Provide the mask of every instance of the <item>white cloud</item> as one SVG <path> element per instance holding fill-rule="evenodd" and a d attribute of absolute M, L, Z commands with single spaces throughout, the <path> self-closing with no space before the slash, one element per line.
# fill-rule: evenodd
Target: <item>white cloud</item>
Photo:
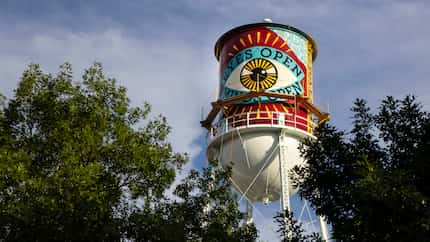
<path fill-rule="evenodd" d="M 139 105 L 144 100 L 149 101 L 153 106 L 153 112 L 165 115 L 173 128 L 171 140 L 178 151 L 187 152 L 194 156 L 203 148 L 192 141 L 203 132 L 199 124 L 201 106 L 207 105 L 209 101 L 208 96 L 214 87 L 215 81 L 210 82 L 208 77 L 216 75 L 215 66 L 209 66 L 207 59 L 200 56 L 199 50 L 190 45 L 179 43 L 174 38 L 168 39 L 162 39 L 158 42 L 148 43 L 143 39 L 135 39 L 124 34 L 119 30 L 106 30 L 102 32 L 91 33 L 57 32 L 31 33 L 24 38 L 20 36 L 9 36 L 12 41 L 4 43 L 2 48 L 16 50 L 19 45 L 19 52 L 9 52 L 0 60 L 0 64 L 5 68 L 0 73 L 0 80 L 7 80 L 2 86 L 2 92 L 6 92 L 10 96 L 12 90 L 16 85 L 25 66 L 32 62 L 40 64 L 45 71 L 55 73 L 59 65 L 66 61 L 70 62 L 74 67 L 74 79 L 80 79 L 84 68 L 89 67 L 95 60 L 103 63 L 108 76 L 116 77 L 120 85 L 128 87 L 128 93 L 134 105 Z"/>

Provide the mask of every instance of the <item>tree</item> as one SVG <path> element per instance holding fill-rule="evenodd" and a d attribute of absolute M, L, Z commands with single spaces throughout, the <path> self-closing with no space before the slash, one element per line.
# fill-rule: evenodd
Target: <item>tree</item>
<path fill-rule="evenodd" d="M 302 152 L 309 165 L 295 168 L 296 185 L 300 186 L 300 195 L 309 200 L 316 209 L 317 213 L 324 215 L 332 226 L 334 239 L 341 241 L 427 241 L 430 237 L 429 180 L 430 165 L 429 161 L 430 153 L 430 117 L 428 113 L 423 111 L 421 106 L 413 96 L 407 96 L 402 101 L 389 97 L 382 101 L 378 113 L 373 114 L 364 100 L 356 99 L 353 109 L 353 126 L 350 133 L 339 131 L 334 127 L 327 124 L 323 125 L 316 130 L 318 140 L 307 140 L 302 147 Z"/>
<path fill-rule="evenodd" d="M 324 241 L 319 234 L 314 232 L 312 233 L 306 232 L 303 228 L 303 224 L 294 219 L 293 214 L 287 211 L 281 212 L 283 213 L 278 213 L 274 218 L 279 227 L 277 231 L 281 236 L 281 241 L 284 242 L 322 242 Z"/>
<path fill-rule="evenodd" d="M 176 188 L 174 197 L 169 198 L 167 192 L 187 158 L 186 154 L 175 153 L 167 139 L 170 128 L 162 115 L 148 120 L 150 105 L 144 102 L 143 107 L 131 107 L 124 87 L 117 86 L 115 80 L 104 76 L 101 64 L 97 63 L 85 71 L 82 82 L 72 81 L 72 68 L 68 63 L 61 65 L 58 75 L 44 74 L 38 65 L 32 64 L 24 72 L 14 97 L 6 102 L 4 96 L 0 95 L 0 241 L 118 241 L 125 239 L 136 241 L 255 241 L 257 234 L 255 226 L 243 223 L 244 214 L 239 211 L 236 197 L 231 193 L 228 179 L 229 171 L 223 171 L 211 166 L 200 173 L 193 170 Z"/>
<path fill-rule="evenodd" d="M 257 231 L 254 224 L 247 224 L 243 222 L 244 216 L 238 209 L 237 197 L 232 195 L 229 181 L 230 171 L 221 169 L 213 164 L 200 173 L 196 170 L 192 170 L 189 175 L 175 189 L 176 200 L 167 200 L 156 204 L 151 207 L 146 207 L 136 210 L 130 218 L 129 223 L 129 234 L 134 236 L 137 241 L 164 241 L 168 242 L 193 241 L 236 241 L 240 242 L 255 241 L 257 237 Z"/>
<path fill-rule="evenodd" d="M 118 240 L 123 237 L 123 221 L 127 219 L 130 204 L 138 201 L 144 204 L 151 204 L 164 197 L 164 192 L 175 179 L 175 170 L 180 168 L 186 160 L 186 155 L 173 152 L 167 138 L 170 129 L 164 117 L 160 116 L 148 121 L 150 106 L 146 103 L 141 107 L 131 107 L 125 88 L 117 86 L 115 79 L 105 78 L 101 64 L 96 63 L 84 73 L 82 84 L 73 82 L 71 66 L 66 63 L 60 67 L 58 75 L 44 74 L 38 65 L 32 64 L 24 72 L 14 97 L 2 106 L 0 113 L 0 240 L 13 241 L 75 241 L 79 240 L 94 241 L 107 241 Z"/>

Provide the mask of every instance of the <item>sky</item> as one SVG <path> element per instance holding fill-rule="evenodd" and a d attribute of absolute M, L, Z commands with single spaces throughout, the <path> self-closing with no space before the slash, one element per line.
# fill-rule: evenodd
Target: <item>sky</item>
<path fill-rule="evenodd" d="M 316 104 L 331 114 L 331 123 L 341 129 L 349 129 L 351 114 L 349 110 L 355 98 L 365 98 L 374 110 L 385 96 L 390 95 L 401 98 L 408 94 L 415 94 L 426 110 L 430 110 L 430 86 L 427 79 L 430 73 L 428 65 L 430 30 L 427 23 L 430 18 L 430 1 L 398 0 L 359 1 L 289 0 L 270 0 L 234 1 L 219 0 L 131 1 L 65 1 L 0 0 L 0 92 L 11 98 L 22 73 L 29 63 L 39 63 L 45 72 L 56 73 L 60 65 L 66 61 L 74 65 L 74 79 L 81 79 L 83 70 L 95 62 L 102 62 L 106 75 L 116 78 L 119 84 L 126 87 L 133 105 L 139 105 L 145 100 L 152 104 L 154 114 L 164 114 L 173 128 L 170 139 L 176 151 L 189 153 L 191 160 L 185 169 L 205 166 L 205 131 L 199 124 L 203 114 L 209 112 L 210 102 L 216 98 L 218 65 L 213 53 L 214 44 L 223 33 L 237 26 L 261 21 L 265 18 L 270 18 L 275 22 L 294 26 L 313 36 L 318 45 L 318 54 L 313 67 L 314 92 Z M 262 233 L 263 239 L 271 240 L 273 235 Z"/>

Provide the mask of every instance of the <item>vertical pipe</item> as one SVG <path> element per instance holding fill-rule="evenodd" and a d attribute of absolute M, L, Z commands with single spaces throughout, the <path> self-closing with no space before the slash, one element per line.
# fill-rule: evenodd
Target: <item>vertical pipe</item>
<path fill-rule="evenodd" d="M 290 213 L 291 211 L 290 201 L 289 182 L 289 178 L 287 166 L 287 157 L 286 155 L 287 149 L 284 132 L 282 128 L 280 133 L 279 140 L 279 159 L 281 191 L 281 209 L 283 213 L 286 212 Z M 292 231 L 287 231 L 287 239 L 291 239 L 292 235 Z"/>
<path fill-rule="evenodd" d="M 286 156 L 287 148 L 285 142 L 285 137 L 282 131 L 281 132 L 279 139 L 279 165 L 280 169 L 281 191 L 281 206 L 282 210 L 286 210 L 290 211 L 290 202 L 289 197 L 290 199 L 289 188 L 289 180 L 288 173 Z"/>
<path fill-rule="evenodd" d="M 297 114 L 297 97 L 295 94 L 294 99 L 294 103 L 295 101 L 294 108 L 294 128 L 297 128 L 297 116 L 296 118 Z"/>

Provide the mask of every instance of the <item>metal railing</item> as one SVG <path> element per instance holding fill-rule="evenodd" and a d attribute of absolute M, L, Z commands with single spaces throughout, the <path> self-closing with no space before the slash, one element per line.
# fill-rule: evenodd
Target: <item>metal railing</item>
<path fill-rule="evenodd" d="M 250 112 L 233 115 L 221 120 L 211 127 L 208 134 L 208 138 L 211 139 L 215 138 L 223 134 L 228 132 L 232 129 L 244 127 L 259 126 L 289 127 L 293 127 L 307 132 L 312 131 L 317 125 L 317 124 L 301 116 L 299 116 L 293 113 L 275 112 L 267 112 L 261 111 L 259 112 Z"/>

